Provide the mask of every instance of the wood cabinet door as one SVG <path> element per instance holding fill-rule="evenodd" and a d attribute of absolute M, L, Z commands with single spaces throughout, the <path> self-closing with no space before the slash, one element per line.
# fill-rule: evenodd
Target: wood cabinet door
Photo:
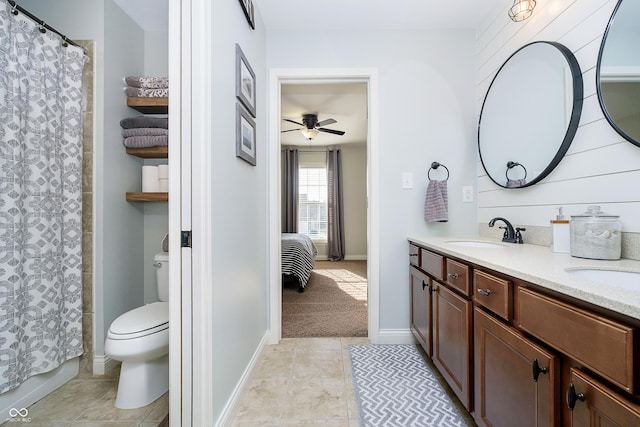
<path fill-rule="evenodd" d="M 559 397 L 560 389 L 559 361 L 558 357 L 530 341 L 515 329 L 503 323 L 476 307 L 474 313 L 474 370 L 475 408 L 474 417 L 479 426 L 506 427 L 527 427 L 558 426 L 560 419 Z M 539 366 L 537 381 L 534 380 L 534 366 Z"/>
<path fill-rule="evenodd" d="M 570 386 L 574 389 L 567 388 L 565 397 L 568 405 L 573 408 L 570 417 L 570 426 L 575 427 L 619 427 L 640 426 L 640 405 L 631 402 L 578 369 L 571 368 L 570 375 Z"/>
<path fill-rule="evenodd" d="M 471 365 L 472 303 L 453 292 L 437 282 L 433 281 L 434 290 L 433 297 L 434 310 L 433 341 L 433 354 L 432 359 L 434 363 L 467 410 L 471 411 Z"/>
<path fill-rule="evenodd" d="M 431 357 L 433 353 L 432 348 L 432 315 L 431 292 L 431 279 L 426 275 L 413 267 L 410 267 L 411 305 L 411 330 L 413 334 L 422 346 L 426 353 Z"/>

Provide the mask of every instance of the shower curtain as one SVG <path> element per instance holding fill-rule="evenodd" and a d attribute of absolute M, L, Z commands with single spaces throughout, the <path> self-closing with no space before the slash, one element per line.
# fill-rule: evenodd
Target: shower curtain
<path fill-rule="evenodd" d="M 53 370 L 67 360 L 82 354 L 82 257 L 81 248 L 82 226 L 82 73 L 86 57 L 82 49 L 71 45 L 63 48 L 63 39 L 51 31 L 41 32 L 39 25 L 20 13 L 15 16 L 5 0 L 0 3 L 0 393 L 13 389 L 31 376 Z"/>

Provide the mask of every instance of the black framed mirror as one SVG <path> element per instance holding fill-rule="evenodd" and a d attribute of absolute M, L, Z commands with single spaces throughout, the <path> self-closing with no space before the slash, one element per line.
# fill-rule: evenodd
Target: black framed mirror
<path fill-rule="evenodd" d="M 596 72 L 596 78 L 598 98 L 605 117 L 616 131 L 627 140 L 640 147 L 640 50 L 636 47 L 640 40 L 640 2 L 631 0 L 619 0 L 611 16 L 600 47 Z"/>
<path fill-rule="evenodd" d="M 583 101 L 583 83 L 581 70 L 575 57 L 568 48 L 556 42 L 536 41 L 523 46 L 510 56 L 500 68 L 493 79 L 483 102 L 478 129 L 478 144 L 481 162 L 490 179 L 499 186 L 506 188 L 519 188 L 531 186 L 546 177 L 558 164 L 571 144 L 579 124 Z"/>

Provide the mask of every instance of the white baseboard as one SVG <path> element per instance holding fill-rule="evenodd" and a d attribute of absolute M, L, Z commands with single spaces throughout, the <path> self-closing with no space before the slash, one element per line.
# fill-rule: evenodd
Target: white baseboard
<path fill-rule="evenodd" d="M 346 255 L 345 258 L 346 261 L 360 261 L 367 260 L 367 255 Z"/>
<path fill-rule="evenodd" d="M 243 392 L 252 376 L 252 375 L 263 352 L 269 340 L 269 331 L 267 331 L 260 342 L 244 372 L 216 423 L 215 426 L 220 427 L 230 425 L 234 415 L 236 406 L 238 405 L 242 396 Z"/>
<path fill-rule="evenodd" d="M 410 329 L 381 329 L 379 332 L 377 344 L 416 344 L 417 342 L 412 334 Z"/>
<path fill-rule="evenodd" d="M 104 375 L 111 370 L 118 366 L 120 362 L 113 359 L 106 355 L 98 355 L 94 356 L 93 363 L 93 375 Z"/>

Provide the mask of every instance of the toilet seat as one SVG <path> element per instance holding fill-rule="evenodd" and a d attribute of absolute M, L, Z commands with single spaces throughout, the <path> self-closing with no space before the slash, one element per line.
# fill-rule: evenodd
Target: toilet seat
<path fill-rule="evenodd" d="M 160 332 L 169 328 L 169 307 L 168 302 L 155 302 L 132 310 L 121 315 L 113 321 L 108 331 L 108 338 L 118 340 L 126 340 L 143 337 L 149 335 Z"/>

